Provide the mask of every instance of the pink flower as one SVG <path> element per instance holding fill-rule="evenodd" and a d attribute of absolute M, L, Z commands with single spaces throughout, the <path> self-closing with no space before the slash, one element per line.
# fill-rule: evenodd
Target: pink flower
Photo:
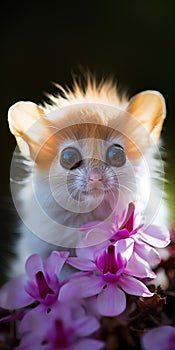
<path fill-rule="evenodd" d="M 0 293 L 0 307 L 7 309 L 17 309 L 31 304 L 32 302 L 37 301 L 43 305 L 48 306 L 52 304 L 57 300 L 60 287 L 60 283 L 58 277 L 61 270 L 69 254 L 68 252 L 62 252 L 52 251 L 49 257 L 43 262 L 39 254 L 34 254 L 30 256 L 26 262 L 26 275 L 22 275 L 15 278 L 8 282 L 1 288 Z"/>
<path fill-rule="evenodd" d="M 108 244 L 103 249 L 99 249 L 99 246 L 90 248 L 91 247 L 77 249 L 77 257 L 71 257 L 67 259 L 68 263 L 76 268 L 86 271 L 94 271 L 93 275 L 86 277 L 86 281 L 82 281 L 81 276 L 78 279 L 72 278 L 72 285 L 74 289 L 77 282 L 79 285 L 79 292 L 82 297 L 97 295 L 96 302 L 99 314 L 107 316 L 114 316 L 118 315 L 124 311 L 126 307 L 126 297 L 124 292 L 135 295 L 149 297 L 153 295 L 142 282 L 132 276 L 137 276 L 137 267 L 131 275 L 127 270 L 127 265 L 133 253 L 134 242 L 131 238 L 121 240 L 114 244 Z M 63 286 L 62 292 L 65 291 L 67 296 L 67 288 L 71 288 L 71 277 L 69 283 L 69 284 Z M 87 294 L 87 290 L 92 292 Z"/>
<path fill-rule="evenodd" d="M 88 246 L 99 243 L 99 236 L 104 238 L 104 242 L 107 239 L 113 243 L 123 239 L 131 238 L 134 242 L 134 247 L 132 256 L 129 263 L 127 267 L 128 271 L 132 272 L 135 265 L 140 266 L 140 275 L 136 275 L 139 277 L 143 276 L 145 270 L 145 278 L 155 278 L 155 275 L 151 269 L 151 267 L 154 267 L 159 264 L 161 259 L 159 254 L 154 247 L 159 248 L 165 247 L 169 244 L 170 240 L 170 236 L 169 232 L 166 228 L 162 228 L 155 225 L 151 225 L 148 227 L 144 227 L 143 217 L 137 213 L 135 215 L 135 207 L 134 203 L 130 203 L 126 214 L 126 216 L 124 212 L 121 218 L 118 217 L 117 213 L 114 213 L 111 224 L 100 222 L 93 222 L 85 225 L 80 229 L 83 231 L 88 231 L 86 237 L 81 241 L 81 246 Z"/>
<path fill-rule="evenodd" d="M 16 350 L 38 350 L 42 349 L 51 350 L 61 350 L 65 349 L 70 350 L 101 350 L 104 346 L 103 342 L 92 338 L 87 338 L 91 336 L 99 329 L 100 325 L 95 317 L 86 315 L 84 310 L 78 307 L 77 311 L 72 309 L 65 304 L 61 304 L 57 302 L 47 315 L 36 312 L 36 309 L 26 315 L 21 324 L 20 331 L 23 335 L 20 343 Z"/>
<path fill-rule="evenodd" d="M 162 326 L 154 328 L 148 331 L 142 336 L 141 341 L 142 349 L 145 350 L 171 350 L 175 349 L 175 327 L 166 325 L 168 326 Z"/>
<path fill-rule="evenodd" d="M 169 231 L 166 227 L 162 227 L 155 225 L 151 225 L 144 228 L 144 219 L 142 215 L 138 212 L 135 213 L 135 204 L 131 202 L 128 206 L 128 209 L 125 216 L 125 211 L 122 216 L 123 217 L 119 217 L 116 212 L 113 215 L 111 224 L 106 223 L 98 221 L 86 224 L 81 227 L 81 231 L 90 231 L 94 233 L 96 238 L 95 230 L 107 231 L 107 233 L 105 237 L 109 239 L 113 239 L 117 240 L 127 238 L 131 238 L 135 239 L 136 238 L 154 247 L 159 248 L 163 248 L 167 246 L 170 242 L 170 235 Z M 94 244 L 98 244 L 94 240 Z"/>

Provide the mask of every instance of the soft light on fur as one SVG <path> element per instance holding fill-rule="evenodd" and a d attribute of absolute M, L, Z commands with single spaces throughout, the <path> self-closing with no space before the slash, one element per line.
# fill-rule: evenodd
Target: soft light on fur
<path fill-rule="evenodd" d="M 54 247 L 39 240 L 39 238 L 52 244 L 67 248 L 74 248 L 81 236 L 79 229 L 82 224 L 96 220 L 109 220 L 115 208 L 120 215 L 131 201 L 138 202 L 145 216 L 145 224 L 148 225 L 152 222 L 165 223 L 166 211 L 162 198 L 163 194 L 163 187 L 157 185 L 154 179 L 156 172 L 163 171 L 163 166 L 158 148 L 158 142 L 166 112 L 164 97 L 156 91 L 146 91 L 140 93 L 128 100 L 124 94 L 121 98 L 115 86 L 111 81 L 103 82 L 98 85 L 95 80 L 88 78 L 86 87 L 82 89 L 76 82 L 72 90 L 61 88 L 62 94 L 57 97 L 50 97 L 52 105 L 38 106 L 31 102 L 18 102 L 9 109 L 8 117 L 10 129 L 16 139 L 22 154 L 29 159 L 30 173 L 28 180 L 18 194 L 19 184 L 12 188 L 15 205 L 24 224 L 22 237 L 17 244 L 17 248 L 19 255 L 19 262 L 14 269 L 15 273 L 23 268 L 26 257 L 34 252 L 47 253 Z M 61 152 L 68 147 L 74 147 L 81 154 L 82 160 L 79 166 L 71 170 L 65 169 L 60 163 Z M 108 149 L 113 145 L 118 145 L 125 151 L 126 161 L 121 167 L 110 166 L 106 160 Z M 16 165 L 14 156 L 12 163 L 13 174 Z"/>

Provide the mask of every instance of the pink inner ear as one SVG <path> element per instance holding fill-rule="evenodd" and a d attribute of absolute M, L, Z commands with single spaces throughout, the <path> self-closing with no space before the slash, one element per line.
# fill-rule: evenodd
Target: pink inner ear
<path fill-rule="evenodd" d="M 15 137 L 17 136 L 21 136 L 29 130 L 35 122 L 41 118 L 44 114 L 44 111 L 39 107 L 35 104 L 31 102 L 17 102 L 17 103 L 10 107 L 8 114 L 8 119 L 11 132 L 13 133 Z"/>
<path fill-rule="evenodd" d="M 20 137 L 16 136 L 17 141 L 20 149 L 24 156 L 27 156 L 31 158 L 39 165 L 43 167 L 48 166 L 57 154 L 58 150 L 58 137 L 57 128 L 54 128 L 52 124 L 45 118 L 40 118 L 30 126 Z"/>
<path fill-rule="evenodd" d="M 155 91 L 147 91 L 140 93 L 133 97 L 129 103 L 127 109 L 127 111 L 130 115 L 135 117 L 144 127 L 151 136 L 153 141 L 156 142 L 159 138 L 162 127 L 163 121 L 165 117 L 166 113 L 166 109 L 165 102 L 163 96 L 159 93 Z"/>

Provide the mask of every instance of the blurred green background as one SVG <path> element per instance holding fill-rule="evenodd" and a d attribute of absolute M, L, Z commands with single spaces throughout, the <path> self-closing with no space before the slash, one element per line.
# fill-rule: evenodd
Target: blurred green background
<path fill-rule="evenodd" d="M 11 2 L 7 1 L 1 5 L 0 16 L 0 137 L 1 148 L 0 196 L 8 195 L 9 191 L 9 174 L 11 158 L 15 147 L 15 142 L 9 131 L 7 123 L 7 112 L 9 107 L 19 100 L 29 100 L 39 103 L 44 99 L 46 92 L 52 93 L 54 90 L 52 82 L 70 86 L 72 81 L 72 74 L 78 74 L 80 67 L 88 69 L 98 77 L 112 75 L 120 84 L 122 88 L 126 88 L 130 95 L 145 89 L 155 89 L 160 91 L 165 97 L 167 104 L 167 118 L 165 122 L 162 135 L 167 156 L 166 178 L 169 182 L 166 186 L 169 195 L 168 204 L 171 210 L 171 219 L 175 217 L 174 209 L 175 187 L 175 137 L 174 133 L 175 101 L 174 91 L 175 87 L 175 2 L 171 0 L 147 0 L 77 1 L 61 1 L 17 1 Z"/>

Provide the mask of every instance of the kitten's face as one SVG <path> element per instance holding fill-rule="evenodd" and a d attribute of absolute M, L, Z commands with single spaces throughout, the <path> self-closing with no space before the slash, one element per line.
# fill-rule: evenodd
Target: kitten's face
<path fill-rule="evenodd" d="M 72 210 L 73 212 L 86 213 L 90 212 L 99 207 L 103 202 L 108 203 L 109 210 L 114 209 L 114 205 L 117 206 L 117 202 L 123 197 L 127 198 L 131 198 L 136 189 L 135 170 L 135 166 L 128 157 L 125 145 L 124 139 L 111 133 L 110 129 L 100 126 L 96 127 L 96 137 L 92 138 L 87 136 L 92 134 L 92 129 L 95 125 L 82 125 L 81 128 L 87 128 L 86 138 L 76 139 L 76 130 L 74 130 L 74 139 L 67 138 L 59 147 L 58 152 L 49 169 L 49 182 L 52 194 L 58 204 L 68 210 Z M 106 214 L 104 211 L 104 218 Z"/>

